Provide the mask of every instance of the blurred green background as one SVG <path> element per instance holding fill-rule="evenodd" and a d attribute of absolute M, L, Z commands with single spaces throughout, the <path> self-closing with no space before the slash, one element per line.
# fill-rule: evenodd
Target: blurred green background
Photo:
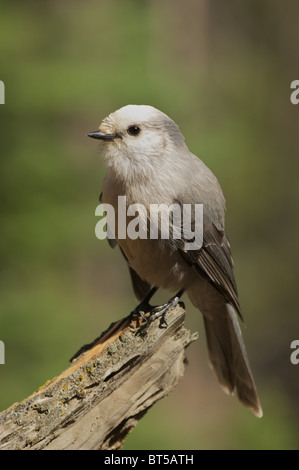
<path fill-rule="evenodd" d="M 6 365 L 0 365 L 0 411 L 26 397 L 47 380 L 68 366 L 68 359 L 81 345 L 92 340 L 112 322 L 128 314 L 136 304 L 126 266 L 118 250 L 111 250 L 106 242 L 97 240 L 93 231 L 97 220 L 94 214 L 105 170 L 98 145 L 84 134 L 95 129 L 107 114 L 127 104 L 151 104 L 169 115 L 177 122 L 189 146 L 216 174 L 224 190 L 228 207 L 226 225 L 232 248 L 241 303 L 246 321 L 243 331 L 264 411 L 264 419 L 258 420 L 234 398 L 228 397 L 222 392 L 209 368 L 201 316 L 186 300 L 188 328 L 199 331 L 200 337 L 187 351 L 189 363 L 184 377 L 171 395 L 154 406 L 140 422 L 124 444 L 126 449 L 295 449 L 299 443 L 299 367 L 290 363 L 290 341 L 299 339 L 298 294 L 299 185 L 298 132 L 299 107 L 290 103 L 290 83 L 299 77 L 298 45 L 299 5 L 297 1 L 251 0 L 222 2 L 218 0 L 105 0 L 25 1 L 1 3 L 0 28 L 0 78 L 5 84 L 5 105 L 0 106 L 1 194 L 0 337 L 6 347 Z M 169 294 L 159 295 L 164 301 Z"/>

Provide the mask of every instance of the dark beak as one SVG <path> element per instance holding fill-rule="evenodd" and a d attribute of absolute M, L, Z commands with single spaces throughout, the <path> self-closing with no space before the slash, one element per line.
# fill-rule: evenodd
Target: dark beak
<path fill-rule="evenodd" d="M 106 134 L 98 130 L 96 131 L 94 131 L 87 134 L 87 136 L 97 139 L 103 140 L 106 141 L 113 141 L 116 137 L 116 135 L 114 134 Z"/>

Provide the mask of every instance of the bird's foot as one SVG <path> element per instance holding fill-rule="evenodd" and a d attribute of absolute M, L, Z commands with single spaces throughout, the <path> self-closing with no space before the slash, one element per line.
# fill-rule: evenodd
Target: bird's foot
<path fill-rule="evenodd" d="M 182 289 L 166 303 L 162 305 L 153 307 L 149 303 L 150 296 L 148 295 L 131 313 L 132 316 L 137 316 L 140 320 L 140 316 L 144 323 L 138 325 L 143 331 L 147 329 L 152 322 L 161 316 L 160 325 L 161 328 L 164 324 L 167 328 L 168 324 L 166 319 L 169 312 L 175 308 L 180 302 L 179 302 L 184 290 Z M 183 302 L 182 304 L 183 308 L 184 306 Z"/>
<path fill-rule="evenodd" d="M 141 302 L 131 313 L 130 315 L 132 319 L 137 317 L 137 328 L 144 325 L 148 326 L 148 317 L 150 313 L 154 308 L 154 307 L 147 303 L 146 304 Z M 143 319 L 143 323 L 141 325 L 140 320 L 142 321 Z"/>
<path fill-rule="evenodd" d="M 172 297 L 168 302 L 160 306 L 155 307 L 150 311 L 150 315 L 147 319 L 147 326 L 155 320 L 160 317 L 161 317 L 160 324 L 161 328 L 164 324 L 166 328 L 168 325 L 167 321 L 167 317 L 168 313 L 174 309 L 179 303 L 180 299 L 180 295 L 175 295 L 177 296 Z"/>

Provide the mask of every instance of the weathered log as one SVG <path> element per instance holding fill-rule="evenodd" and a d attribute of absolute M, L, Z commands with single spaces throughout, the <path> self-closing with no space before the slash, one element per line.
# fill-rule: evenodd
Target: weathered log
<path fill-rule="evenodd" d="M 0 415 L 0 449 L 4 450 L 17 449 L 22 450 L 57 449 L 61 450 L 72 449 L 120 449 L 126 436 L 135 426 L 139 420 L 156 401 L 168 395 L 183 375 L 185 362 L 185 348 L 197 338 L 197 334 L 192 334 L 184 328 L 185 311 L 179 305 L 167 317 L 168 327 L 161 327 L 159 320 L 155 320 L 147 329 L 138 328 L 137 321 L 129 316 L 111 325 L 105 332 L 74 359 L 70 367 L 40 388 L 28 398 L 4 411 Z"/>

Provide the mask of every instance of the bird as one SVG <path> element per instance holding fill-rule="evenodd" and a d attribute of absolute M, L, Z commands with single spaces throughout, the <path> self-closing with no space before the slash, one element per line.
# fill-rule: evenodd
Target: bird
<path fill-rule="evenodd" d="M 162 288 L 174 294 L 168 302 L 153 312 L 153 318 L 161 313 L 167 325 L 166 314 L 176 304 L 185 292 L 193 304 L 202 314 L 207 342 L 209 361 L 223 390 L 230 395 L 236 394 L 241 403 L 251 410 L 259 418 L 263 413 L 238 320 L 243 320 L 234 273 L 234 268 L 229 241 L 225 231 L 225 218 L 226 204 L 222 189 L 216 177 L 200 158 L 191 153 L 177 124 L 166 114 L 150 105 L 129 105 L 122 107 L 104 118 L 96 131 L 88 132 L 88 136 L 101 141 L 101 148 L 106 169 L 100 199 L 103 204 L 112 206 L 115 212 L 115 230 L 108 240 L 113 248 L 118 245 L 128 265 L 135 295 L 140 303 L 136 311 L 142 311 L 141 307 L 147 304 L 157 289 Z M 152 206 L 161 205 L 168 207 L 174 204 L 182 208 L 187 205 L 193 210 L 191 216 L 193 227 L 196 223 L 195 207 L 201 204 L 203 208 L 202 229 L 202 244 L 195 249 L 189 248 L 183 232 L 179 238 L 170 235 L 167 239 L 160 236 L 153 238 L 118 236 L 119 197 L 125 197 L 126 207 L 137 204 L 145 208 L 147 215 L 140 220 L 148 234 L 148 214 Z M 127 214 L 125 220 L 127 225 L 131 219 Z"/>

